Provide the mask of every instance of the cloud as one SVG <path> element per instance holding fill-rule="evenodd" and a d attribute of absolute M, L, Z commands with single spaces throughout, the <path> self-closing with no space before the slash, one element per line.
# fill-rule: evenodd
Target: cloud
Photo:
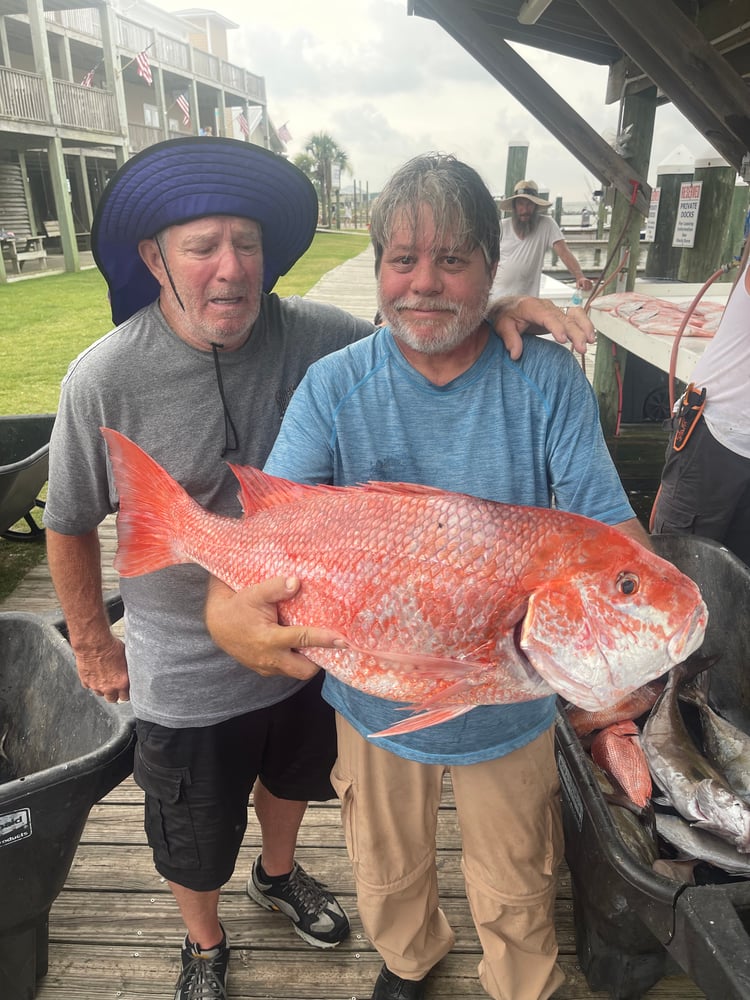
<path fill-rule="evenodd" d="M 422 151 L 437 149 L 454 153 L 478 169 L 496 195 L 504 193 L 508 143 L 519 138 L 529 142 L 527 173 L 554 196 L 581 202 L 598 183 L 560 143 L 441 27 L 429 19 L 407 16 L 407 0 L 332 0 L 313 5 L 307 0 L 277 0 L 249 8 L 244 0 L 215 0 L 217 10 L 241 26 L 229 33 L 230 59 L 265 78 L 269 114 L 276 125 L 286 122 L 294 138 L 287 149 L 292 157 L 303 150 L 305 139 L 314 132 L 328 131 L 347 152 L 356 178 L 375 193 L 395 167 Z M 521 55 L 599 134 L 615 136 L 618 106 L 604 104 L 608 68 L 556 56 L 534 48 L 514 46 Z M 678 143 L 705 148 L 689 125 L 670 105 L 658 110 L 652 164 L 657 165 Z M 159 0 L 161 7 L 174 10 L 183 5 L 176 0 Z"/>

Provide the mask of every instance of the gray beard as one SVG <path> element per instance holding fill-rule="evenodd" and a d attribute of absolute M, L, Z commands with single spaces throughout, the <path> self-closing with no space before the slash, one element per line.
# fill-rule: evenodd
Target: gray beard
<path fill-rule="evenodd" d="M 534 232 L 538 224 L 538 214 L 535 212 L 527 221 L 523 221 L 514 215 L 513 220 L 513 225 L 517 235 L 520 237 L 526 237 Z"/>
<path fill-rule="evenodd" d="M 473 306 L 462 304 L 458 306 L 450 305 L 453 312 L 450 320 L 436 329 L 433 335 L 413 330 L 410 324 L 402 318 L 399 308 L 411 301 L 403 298 L 384 306 L 378 292 L 378 304 L 380 314 L 390 327 L 395 338 L 411 349 L 427 355 L 433 355 L 446 353 L 456 348 L 478 329 L 485 316 L 487 303 L 487 298 L 480 304 Z"/>

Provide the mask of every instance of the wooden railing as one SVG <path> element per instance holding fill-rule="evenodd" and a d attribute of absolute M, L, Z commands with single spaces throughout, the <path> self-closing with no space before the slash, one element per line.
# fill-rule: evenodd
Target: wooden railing
<path fill-rule="evenodd" d="M 161 63 L 174 67 L 189 75 L 190 71 L 190 46 L 174 38 L 160 34 L 157 37 L 157 50 L 156 55 Z"/>
<path fill-rule="evenodd" d="M 65 81 L 54 80 L 53 84 L 56 102 L 61 124 L 71 127 L 83 128 L 92 131 L 115 133 L 119 132 L 116 103 L 114 95 L 104 90 L 85 87 Z"/>
<path fill-rule="evenodd" d="M 152 47 L 154 39 L 151 31 L 144 26 L 117 15 L 117 40 L 120 47 L 131 50 L 137 53 L 147 49 L 153 55 Z"/>
<path fill-rule="evenodd" d="M 219 83 L 262 104 L 266 103 L 265 81 L 263 77 L 252 73 L 248 70 L 196 48 L 192 48 L 193 67 L 191 73 L 191 45 L 177 38 L 149 28 L 118 13 L 116 17 L 118 46 L 125 51 L 120 54 L 125 57 L 128 52 L 137 53 L 147 49 L 154 64 L 175 68 L 187 76 L 196 75 L 214 83 Z M 100 42 L 102 37 L 99 10 L 88 9 L 45 12 L 45 18 L 68 30 L 93 37 Z M 41 120 L 49 120 L 45 114 Z"/>
<path fill-rule="evenodd" d="M 119 132 L 115 98 L 113 94 L 96 88 L 87 88 L 67 81 L 53 80 L 53 86 L 60 124 L 69 127 L 110 134 Z M 19 121 L 39 123 L 51 123 L 51 116 L 43 76 L 0 66 L 0 117 Z"/>
<path fill-rule="evenodd" d="M 51 119 L 43 78 L 38 75 L 23 71 L 0 66 L 0 117 L 30 122 L 47 123 Z"/>
<path fill-rule="evenodd" d="M 568 247 L 578 260 L 583 270 L 587 273 L 602 269 L 607 259 L 608 238 L 598 239 L 594 237 L 590 239 L 570 238 L 566 237 L 566 242 Z M 548 250 L 545 256 L 544 271 L 550 271 L 556 269 L 566 270 L 552 250 Z M 644 267 L 649 244 L 642 242 L 639 247 L 639 260 L 636 266 L 640 270 Z"/>
<path fill-rule="evenodd" d="M 244 76 L 244 90 L 247 95 L 262 104 L 266 104 L 265 78 L 254 74 L 249 71 L 245 71 Z"/>
<path fill-rule="evenodd" d="M 141 124 L 128 122 L 128 128 L 130 147 L 130 151 L 134 153 L 138 152 L 162 140 L 164 137 L 161 129 L 157 127 L 148 126 Z"/>
<path fill-rule="evenodd" d="M 89 35 L 100 40 L 102 36 L 99 16 L 99 12 L 91 8 L 51 11 L 45 11 L 44 17 L 48 20 L 54 22 L 65 28 L 84 35 Z"/>
<path fill-rule="evenodd" d="M 195 73 L 200 76 L 214 81 L 218 81 L 220 76 L 220 60 L 215 56 L 196 49 L 193 53 L 193 65 Z"/>

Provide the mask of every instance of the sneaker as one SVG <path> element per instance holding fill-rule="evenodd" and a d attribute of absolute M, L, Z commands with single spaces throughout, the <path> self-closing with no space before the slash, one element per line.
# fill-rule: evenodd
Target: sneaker
<path fill-rule="evenodd" d="M 384 963 L 375 984 L 371 1000 L 422 1000 L 425 995 L 425 987 L 426 977 L 418 981 L 406 980 L 394 975 Z"/>
<path fill-rule="evenodd" d="M 295 932 L 311 946 L 321 948 L 332 948 L 339 944 L 349 933 L 350 927 L 348 917 L 332 893 L 321 883 L 306 873 L 296 861 L 287 881 L 279 882 L 271 879 L 263 873 L 259 857 L 253 864 L 252 872 L 247 884 L 247 892 L 251 899 L 266 909 L 282 912 L 293 922 Z"/>
<path fill-rule="evenodd" d="M 221 943 L 216 947 L 206 951 L 202 950 L 200 945 L 190 942 L 186 935 L 181 954 L 182 962 L 182 970 L 175 988 L 174 1000 L 227 1000 L 226 982 L 230 951 L 225 934 Z"/>

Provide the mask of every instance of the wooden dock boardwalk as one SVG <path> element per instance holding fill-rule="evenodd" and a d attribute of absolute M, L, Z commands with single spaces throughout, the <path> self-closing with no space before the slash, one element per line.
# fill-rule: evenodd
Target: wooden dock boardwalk
<path fill-rule="evenodd" d="M 92 808 L 67 880 L 51 910 L 49 926 L 49 970 L 38 986 L 37 1000 L 169 1000 L 174 996 L 182 931 L 178 910 L 166 885 L 155 872 L 143 832 L 143 795 L 130 777 Z M 261 841 L 253 809 L 236 872 L 222 895 L 221 913 L 233 950 L 229 979 L 230 1000 L 368 1000 L 381 961 L 364 934 L 357 914 L 351 870 L 344 844 L 337 803 L 311 805 L 302 824 L 298 854 L 299 862 L 334 889 L 352 917 L 352 936 L 335 950 L 318 951 L 300 941 L 285 918 L 261 909 L 247 898 L 243 888 Z M 453 951 L 431 975 L 427 992 L 428 1000 L 478 1000 L 486 995 L 476 979 L 480 950 L 466 900 L 460 866 L 460 832 L 448 784 L 439 822 L 439 867 L 442 902 L 458 937 Z M 325 276 L 309 294 L 323 301 L 332 301 L 372 319 L 375 302 L 371 258 L 365 253 Z M 608 994 L 590 991 L 578 964 L 575 947 L 570 877 L 564 867 L 555 911 L 561 964 L 568 979 L 555 995 L 558 1000 L 595 1000 Z M 58 607 L 45 562 L 30 572 L 13 594 L 0 605 L 0 612 L 25 611 L 54 614 Z M 663 978 L 646 996 L 651 1000 L 698 1000 L 705 995 L 684 975 Z M 114 520 L 109 518 L 100 529 L 106 590 L 118 586 L 112 564 L 115 542 Z M 2 996 L 0 1000 L 21 1000 L 14 996 Z"/>

